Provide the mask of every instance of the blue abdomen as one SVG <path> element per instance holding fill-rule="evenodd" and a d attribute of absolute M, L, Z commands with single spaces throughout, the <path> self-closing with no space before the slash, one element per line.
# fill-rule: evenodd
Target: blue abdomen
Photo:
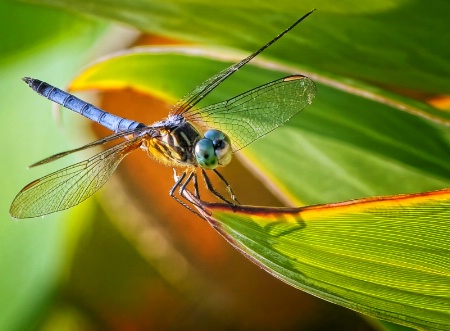
<path fill-rule="evenodd" d="M 127 131 L 136 129 L 136 128 L 145 126 L 144 124 L 117 116 L 104 111 L 68 93 L 49 84 L 36 79 L 25 77 L 23 79 L 34 91 L 50 100 L 55 102 L 94 121 L 115 132 Z"/>

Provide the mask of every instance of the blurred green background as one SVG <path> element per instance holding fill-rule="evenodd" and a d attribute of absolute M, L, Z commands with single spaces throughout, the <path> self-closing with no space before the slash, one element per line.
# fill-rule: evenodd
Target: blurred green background
<path fill-rule="evenodd" d="M 381 328 L 380 324 L 343 308 L 329 304 L 287 286 L 256 267 L 235 251 L 204 222 L 190 214 L 171 200 L 167 193 L 171 186 L 172 172 L 142 155 L 131 156 L 99 194 L 71 210 L 37 219 L 14 221 L 7 211 L 15 194 L 30 181 L 80 159 L 82 155 L 30 170 L 26 166 L 54 153 L 81 145 L 107 133 L 68 112 L 52 110 L 51 103 L 32 92 L 20 79 L 25 76 L 36 77 L 64 89 L 90 63 L 112 52 L 143 44 L 193 44 L 192 49 L 208 49 L 214 55 L 235 51 L 244 56 L 260 47 L 299 17 L 313 8 L 319 9 L 267 53 L 266 61 L 289 73 L 305 73 L 318 84 L 318 96 L 311 107 L 283 128 L 245 150 L 240 158 L 247 167 L 236 160 L 224 172 L 242 202 L 259 205 L 274 205 L 330 202 L 379 194 L 409 193 L 449 187 L 449 154 L 448 113 L 437 108 L 448 108 L 450 61 L 450 46 L 442 39 L 448 31 L 448 21 L 445 15 L 450 6 L 445 0 L 424 4 L 417 1 L 376 1 L 364 4 L 356 1 L 334 4 L 324 1 L 283 1 L 276 4 L 254 1 L 183 2 L 119 1 L 43 1 L 44 5 L 3 0 L 0 4 L 0 96 L 2 111 L 0 218 L 0 330 L 126 330 L 183 329 L 372 330 Z M 158 82 L 153 95 L 127 88 L 95 95 L 87 93 L 81 94 L 109 111 L 148 122 L 163 118 L 170 108 L 168 99 L 180 97 L 224 65 L 205 61 L 197 72 L 187 69 L 187 79 L 178 79 L 176 63 L 166 63 L 159 73 L 140 73 Z M 228 91 L 238 87 L 247 89 L 266 82 L 274 73 L 265 69 L 249 69 L 241 81 L 237 74 Z M 171 92 L 167 98 L 154 97 L 167 90 Z M 188 55 L 183 63 L 182 54 L 178 64 L 190 65 Z M 146 37 L 140 31 L 155 34 Z"/>

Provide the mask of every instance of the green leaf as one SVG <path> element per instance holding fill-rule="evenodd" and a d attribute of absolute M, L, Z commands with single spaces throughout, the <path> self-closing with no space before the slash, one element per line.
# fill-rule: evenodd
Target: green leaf
<path fill-rule="evenodd" d="M 397 324 L 392 323 L 390 322 L 379 320 L 374 320 L 377 324 L 381 326 L 388 331 L 408 331 L 415 330 L 408 327 Z"/>
<path fill-rule="evenodd" d="M 419 329 L 436 330 L 448 330 L 450 326 L 450 223 L 450 189 L 413 195 L 391 196 L 300 208 L 265 208 L 238 206 L 231 208 L 224 205 L 203 203 L 201 211 L 210 224 L 231 244 L 248 258 L 274 276 L 295 287 L 329 301 L 372 316 Z"/>
<path fill-rule="evenodd" d="M 190 2 L 175 0 L 169 1 L 139 0 L 128 2 L 117 0 L 95 1 L 43 0 L 38 2 L 123 22 L 145 31 L 202 43 L 225 45 L 252 51 L 268 41 L 266 36 L 274 36 L 302 15 L 315 7 L 317 12 L 296 29 L 296 33 L 286 37 L 286 43 L 271 53 L 289 63 L 301 63 L 304 68 L 314 68 L 318 71 L 375 82 L 379 84 L 435 93 L 447 93 L 450 70 L 448 51 L 442 38 L 448 32 L 448 24 L 442 13 L 450 11 L 450 3 L 446 1 L 435 1 L 432 6 L 426 2 L 407 0 L 393 2 L 384 0 L 362 3 L 357 0 L 335 3 L 324 0 L 318 0 L 313 3 L 285 0 L 274 3 L 263 2 L 221 1 L 202 1 Z"/>

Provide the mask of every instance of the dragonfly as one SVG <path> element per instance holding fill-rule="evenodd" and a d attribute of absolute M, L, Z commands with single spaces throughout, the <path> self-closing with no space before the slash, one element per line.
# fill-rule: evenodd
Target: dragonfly
<path fill-rule="evenodd" d="M 33 167 L 51 162 L 73 153 L 111 142 L 118 142 L 111 147 L 81 162 L 69 166 L 29 183 L 17 194 L 10 208 L 10 215 L 15 218 L 28 218 L 41 216 L 70 208 L 89 198 L 106 183 L 123 158 L 137 149 L 141 149 L 151 157 L 174 169 L 175 183 L 168 193 L 176 201 L 198 215 L 188 204 L 183 194 L 189 185 L 193 185 L 195 196 L 200 199 L 197 176 L 200 172 L 207 189 L 219 199 L 234 206 L 238 201 L 229 184 L 217 169 L 230 163 L 233 154 L 285 123 L 313 101 L 316 94 L 316 87 L 312 80 L 302 75 L 290 75 L 262 85 L 227 100 L 204 107 L 195 107 L 198 103 L 218 86 L 259 54 L 285 35 L 314 11 L 313 9 L 255 52 L 239 62 L 230 66 L 199 85 L 174 105 L 167 118 L 149 125 L 114 115 L 98 108 L 56 87 L 37 79 L 27 77 L 23 79 L 35 92 L 64 107 L 100 124 L 115 133 L 78 148 L 53 155 L 30 166 Z M 231 198 L 225 197 L 215 189 L 206 171 L 211 171 L 226 187 Z M 183 169 L 178 176 L 176 173 L 179 168 Z"/>

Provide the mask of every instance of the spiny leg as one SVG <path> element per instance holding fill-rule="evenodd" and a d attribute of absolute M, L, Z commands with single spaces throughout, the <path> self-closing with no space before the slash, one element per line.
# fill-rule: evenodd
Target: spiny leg
<path fill-rule="evenodd" d="M 215 169 L 213 169 L 214 172 L 221 180 L 226 186 L 227 189 L 232 199 L 238 203 L 239 205 L 240 203 L 237 199 L 233 191 L 231 186 L 221 174 Z"/>
<path fill-rule="evenodd" d="M 193 176 L 194 172 L 191 172 L 188 177 L 184 183 L 183 182 L 187 174 L 187 170 L 184 171 L 181 176 L 177 176 L 174 168 L 174 177 L 176 181 L 174 185 L 169 192 L 169 195 L 176 201 L 187 209 L 195 214 L 200 217 L 203 218 L 198 212 L 193 209 L 188 205 L 177 197 L 175 194 L 176 189 L 179 187 L 179 192 L 180 196 L 184 197 L 182 194 L 186 188 L 187 184 L 189 183 Z M 196 203 L 189 201 L 195 205 L 197 204 L 194 204 Z"/>
<path fill-rule="evenodd" d="M 202 176 L 204 180 L 208 190 L 213 193 L 216 197 L 230 205 L 230 206 L 234 206 L 235 205 L 220 194 L 220 193 L 216 191 L 211 182 L 204 169 L 201 169 Z"/>
<path fill-rule="evenodd" d="M 196 185 L 195 183 L 197 182 L 196 175 L 195 171 L 192 171 L 188 176 L 185 181 L 180 187 L 179 191 L 179 195 L 182 197 L 184 197 L 184 195 L 183 194 L 186 189 L 187 186 L 194 177 L 194 184 L 195 195 L 198 199 L 198 190 L 195 186 Z M 198 204 L 192 201 L 189 201 L 193 204 L 199 207 L 200 207 Z"/>
<path fill-rule="evenodd" d="M 176 200 L 181 204 L 184 205 L 184 203 L 180 201 L 179 200 L 175 195 L 175 191 L 180 185 L 186 176 L 187 172 L 185 170 L 179 177 L 176 173 L 175 169 L 173 169 L 174 173 L 175 184 L 174 185 L 169 192 L 169 195 Z"/>
<path fill-rule="evenodd" d="M 199 191 L 198 186 L 198 181 L 196 173 L 193 178 L 194 192 L 196 197 L 200 200 L 201 200 Z"/>

